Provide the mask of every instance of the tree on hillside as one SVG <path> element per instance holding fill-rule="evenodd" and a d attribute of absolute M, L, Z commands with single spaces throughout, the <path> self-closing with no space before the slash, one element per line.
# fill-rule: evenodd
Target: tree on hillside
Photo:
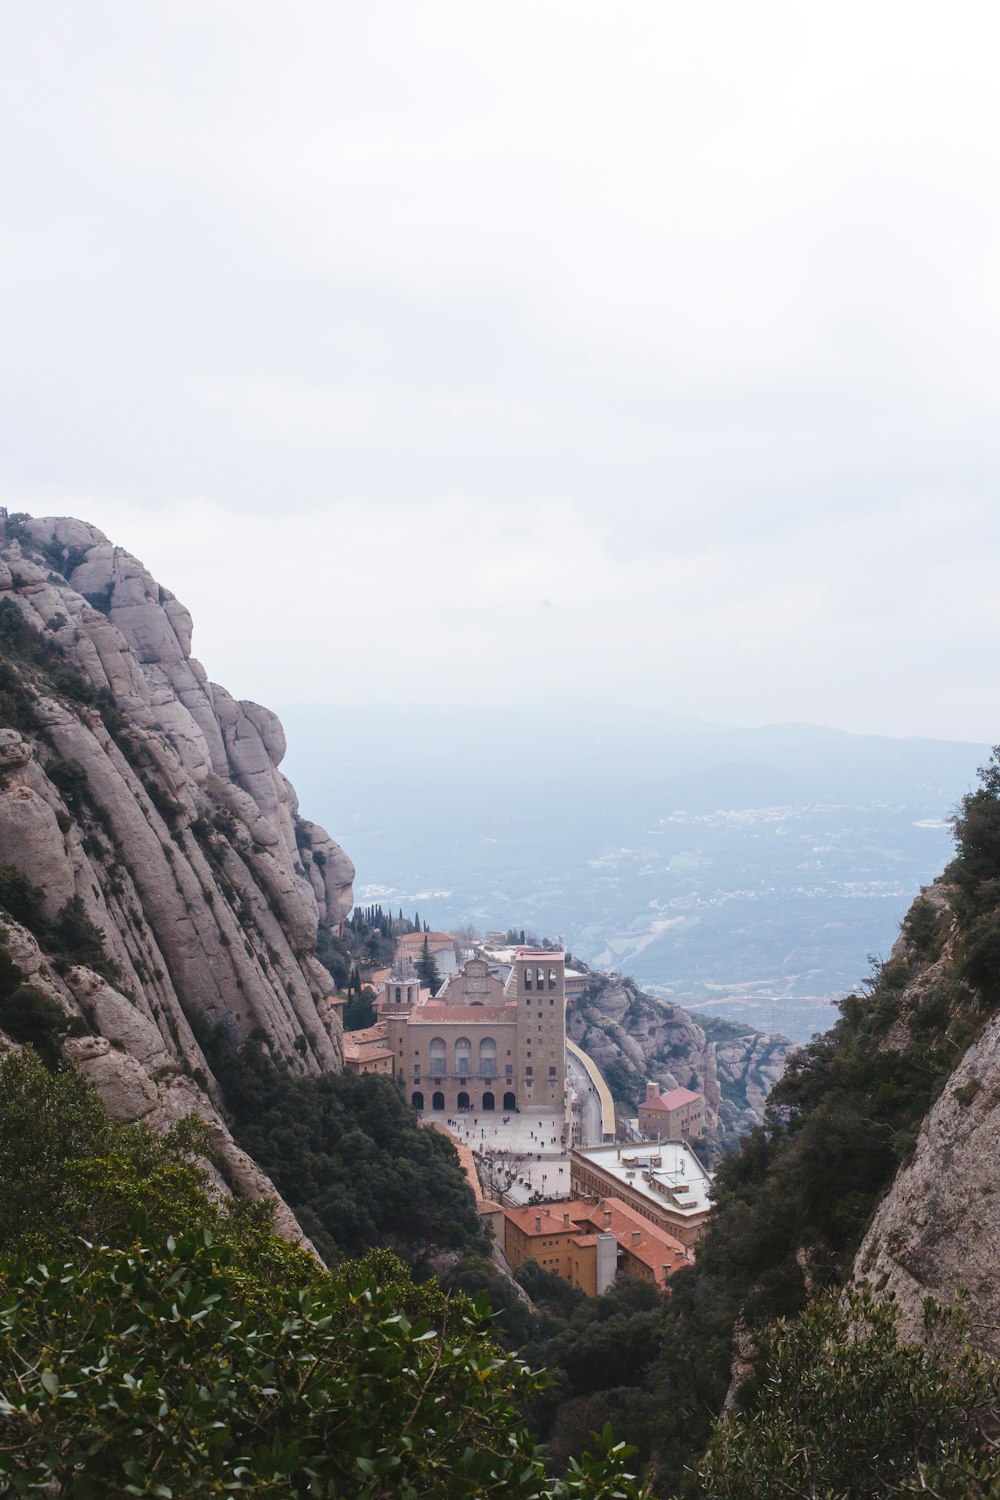
<path fill-rule="evenodd" d="M 372 1003 L 373 991 L 367 985 L 360 993 L 356 992 L 350 996 L 344 1008 L 343 1017 L 343 1026 L 345 1033 L 365 1029 L 375 1024 L 377 1017 Z"/>
<path fill-rule="evenodd" d="M 416 965 L 416 969 L 422 985 L 427 986 L 433 994 L 441 987 L 442 979 L 435 960 L 429 949 L 429 940 L 425 932 L 421 956 Z"/>
<path fill-rule="evenodd" d="M 939 1354 L 933 1346 L 938 1326 L 960 1330 L 964 1314 L 960 1306 L 945 1311 L 928 1299 L 925 1317 L 931 1347 L 901 1342 L 892 1298 L 879 1302 L 867 1287 L 841 1298 L 831 1294 L 808 1307 L 796 1324 L 780 1320 L 761 1335 L 764 1367 L 742 1410 L 717 1423 L 699 1475 L 698 1494 L 710 1500 L 756 1500 L 771 1495 L 862 1497 L 918 1493 L 958 1500 L 997 1492 L 992 1486 L 1000 1477 L 1000 1458 L 990 1437 L 1000 1412 L 1000 1376 L 993 1361 L 966 1349 L 957 1359 Z"/>
<path fill-rule="evenodd" d="M 489 1147 L 477 1155 L 477 1165 L 481 1183 L 488 1196 L 502 1202 L 506 1194 L 519 1175 L 524 1164 L 531 1159 L 529 1154 L 506 1148 L 495 1148 Z"/>

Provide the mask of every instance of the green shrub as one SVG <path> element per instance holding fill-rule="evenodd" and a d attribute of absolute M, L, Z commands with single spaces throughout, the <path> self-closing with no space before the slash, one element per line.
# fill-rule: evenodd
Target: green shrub
<path fill-rule="evenodd" d="M 762 1500 L 782 1496 L 836 1496 L 840 1500 L 859 1500 L 899 1493 L 904 1486 L 920 1490 L 922 1470 L 931 1465 L 987 1467 L 990 1477 L 1000 1478 L 1000 1456 L 992 1455 L 985 1435 L 1000 1415 L 1000 1379 L 995 1365 L 968 1351 L 955 1362 L 927 1347 L 900 1342 L 892 1300 L 877 1302 L 868 1288 L 842 1299 L 829 1296 L 810 1306 L 795 1325 L 781 1321 L 762 1335 L 764 1369 L 744 1409 L 717 1425 L 707 1455 L 698 1472 L 698 1493 L 706 1500 Z M 940 1311 L 928 1306 L 929 1324 L 940 1321 Z"/>

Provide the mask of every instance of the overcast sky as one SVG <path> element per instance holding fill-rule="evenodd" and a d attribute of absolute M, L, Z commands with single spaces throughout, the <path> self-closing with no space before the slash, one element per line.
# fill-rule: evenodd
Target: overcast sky
<path fill-rule="evenodd" d="M 859 731 L 1000 740 L 995 666 L 1000 628 L 1000 161 L 999 16 L 994 4 L 532 1 L 307 4 L 31 2 L 0 11 L 0 423 L 0 504 L 88 518 L 140 557 L 195 613 L 195 648 L 215 680 L 278 709 L 334 698 L 353 705 L 451 694 L 489 703 L 523 682 L 547 684 L 553 706 L 638 704 L 740 723 L 801 719 Z"/>

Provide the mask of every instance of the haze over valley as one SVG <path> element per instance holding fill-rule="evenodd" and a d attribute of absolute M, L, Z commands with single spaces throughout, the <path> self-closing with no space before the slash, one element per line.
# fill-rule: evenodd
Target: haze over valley
<path fill-rule="evenodd" d="M 533 928 L 539 936 L 562 934 L 572 952 L 590 964 L 632 974 L 646 990 L 701 1011 L 751 1023 L 801 1041 L 832 1023 L 831 1002 L 857 988 L 868 973 L 867 955 L 886 956 L 912 898 L 952 857 L 949 818 L 988 752 L 984 745 L 860 736 L 801 725 L 739 728 L 674 716 L 582 707 L 571 722 L 551 721 L 530 702 L 483 713 L 446 708 L 369 717 L 362 737 L 345 742 L 331 718 L 287 713 L 293 780 L 352 851 L 359 870 L 358 899 L 421 914 L 434 927 Z M 334 805 L 325 750 L 336 736 L 338 788 Z M 393 774 L 403 750 L 408 775 Z"/>

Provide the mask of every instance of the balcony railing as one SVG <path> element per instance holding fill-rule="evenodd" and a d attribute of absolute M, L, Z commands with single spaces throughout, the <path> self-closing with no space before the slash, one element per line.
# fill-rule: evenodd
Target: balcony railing
<path fill-rule="evenodd" d="M 432 1079 L 436 1084 L 449 1079 L 457 1080 L 463 1083 L 476 1080 L 498 1082 L 501 1076 L 495 1071 L 431 1071 L 425 1076 L 425 1080 Z"/>

